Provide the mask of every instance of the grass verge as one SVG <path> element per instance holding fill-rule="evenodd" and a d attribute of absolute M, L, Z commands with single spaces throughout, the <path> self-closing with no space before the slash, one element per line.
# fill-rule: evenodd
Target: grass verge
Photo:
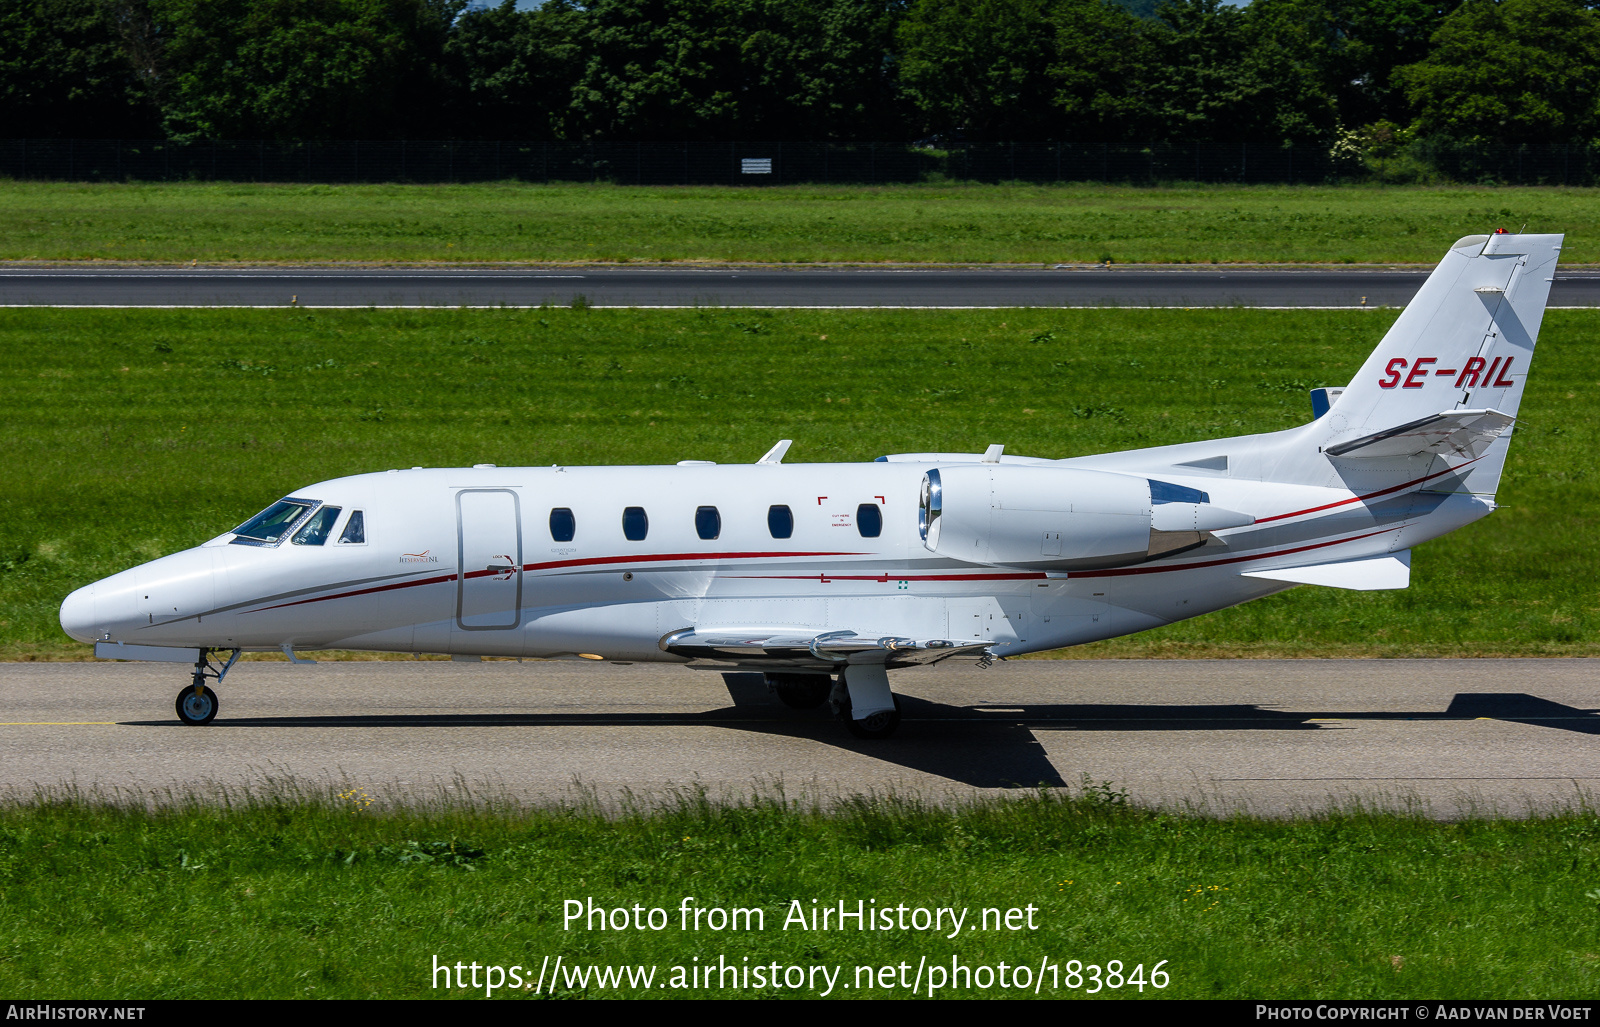
<path fill-rule="evenodd" d="M 84 658 L 87 650 L 59 632 L 58 603 L 75 586 L 217 535 L 284 494 L 318 480 L 391 467 L 643 463 L 696 459 L 749 463 L 780 438 L 796 439 L 791 461 L 869 460 L 883 452 L 976 451 L 1000 441 L 1014 454 L 1062 457 L 1286 428 L 1309 418 L 1308 387 L 1346 382 L 1393 318 L 1393 311 L 1110 310 L 924 311 L 526 311 L 74 310 L 0 310 L 0 427 L 9 448 L 0 475 L 0 659 Z M 1409 590 L 1369 593 L 1307 588 L 1135 636 L 1069 651 L 1082 656 L 1600 656 L 1593 528 L 1600 504 L 1596 451 L 1597 313 L 1559 310 L 1548 314 L 1495 516 L 1418 549 Z"/>
<path fill-rule="evenodd" d="M 0 260 L 206 262 L 903 262 L 920 263 L 1192 262 L 1435 263 L 1452 239 L 1502 228 L 1567 233 L 1566 264 L 1600 261 L 1600 211 L 1593 189 L 1513 187 L 1126 187 L 1067 185 L 719 188 L 663 188 L 517 184 L 433 185 L 84 184 L 0 182 Z"/>
<path fill-rule="evenodd" d="M 1171 984 L 1142 998 L 1578 998 L 1600 989 L 1599 821 L 1589 809 L 1523 820 L 1434 821 L 1406 812 L 1329 812 L 1288 822 L 1139 809 L 1105 785 L 949 807 L 890 797 L 856 797 L 827 809 L 777 796 L 722 803 L 688 791 L 669 802 L 606 814 L 585 804 L 536 811 L 453 800 L 385 807 L 358 788 L 311 794 L 281 783 L 261 791 L 148 803 L 59 793 L 0 807 L 0 993 L 45 998 L 483 997 L 485 990 L 438 987 L 433 962 L 518 966 L 531 978 L 544 960 L 560 957 L 569 974 L 556 978 L 556 996 L 733 997 L 818 996 L 826 978 L 812 971 L 804 987 L 760 987 L 737 972 L 710 986 L 671 987 L 704 964 L 832 969 L 835 997 L 907 997 L 916 966 L 990 966 L 989 987 L 949 980 L 944 997 L 1031 997 L 1032 988 L 999 987 L 998 964 L 1046 970 L 1041 997 L 1080 997 L 1119 959 L 1125 979 L 1164 960 Z M 892 909 L 893 930 L 805 930 L 788 918 L 796 904 L 808 916 L 815 905 Z M 592 930 L 564 918 L 566 898 L 608 910 L 662 909 L 661 929 Z M 683 929 L 685 895 L 699 909 L 761 909 L 760 929 Z M 962 931 L 917 929 L 916 908 L 967 910 Z M 593 966 L 655 968 L 651 986 L 602 983 Z M 1070 988 L 1068 960 L 1101 967 Z M 1098 997 L 1140 997 L 1127 983 Z M 527 997 L 504 987 L 495 997 Z"/>

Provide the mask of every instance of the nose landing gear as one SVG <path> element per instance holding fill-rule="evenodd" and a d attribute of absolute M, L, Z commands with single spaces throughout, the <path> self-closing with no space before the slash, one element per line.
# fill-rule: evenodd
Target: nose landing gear
<path fill-rule="evenodd" d="M 197 726 L 210 723 L 216 716 L 219 704 L 216 693 L 205 684 L 207 677 L 219 684 L 240 656 L 242 650 L 234 649 L 227 661 L 219 666 L 214 665 L 210 658 L 213 650 L 201 649 L 195 666 L 191 685 L 180 691 L 175 704 L 178 719 L 185 725 Z"/>

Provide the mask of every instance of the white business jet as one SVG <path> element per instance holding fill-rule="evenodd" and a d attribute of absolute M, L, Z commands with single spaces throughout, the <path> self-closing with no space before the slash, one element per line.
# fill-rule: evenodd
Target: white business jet
<path fill-rule="evenodd" d="M 1062 460 L 984 453 L 902 453 L 859 464 L 783 464 L 787 439 L 752 465 L 416 468 L 338 478 L 297 489 L 242 525 L 199 546 L 124 571 L 75 591 L 61 605 L 62 628 L 106 658 L 192 663 L 176 712 L 186 724 L 208 724 L 219 709 L 215 691 L 243 651 L 332 649 L 675 664 L 761 671 L 781 701 L 801 709 L 828 702 L 858 737 L 885 738 L 899 723 L 888 670 L 949 660 L 977 661 L 1071 646 L 1155 627 L 1307 584 L 1352 589 L 1401 589 L 1409 583 L 1410 549 L 1490 514 L 1563 237 L 1498 233 L 1459 239 L 1347 386 L 1313 391 L 1313 421 L 1285 431 Z"/>

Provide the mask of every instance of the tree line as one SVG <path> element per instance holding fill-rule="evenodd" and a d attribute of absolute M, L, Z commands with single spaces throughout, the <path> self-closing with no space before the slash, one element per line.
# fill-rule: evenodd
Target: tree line
<path fill-rule="evenodd" d="M 476 139 L 598 141 L 758 140 L 979 142 L 1047 139 L 1121 147 L 1346 146 L 1377 154 L 1419 139 L 1494 145 L 1591 142 L 1600 134 L 1600 14 L 1579 0 L 1257 0 L 1241 8 L 1210 0 L 893 0 L 549 0 L 534 10 L 467 9 L 464 0 L 0 0 L 0 135 L 12 138 L 162 138 L 176 140 Z"/>

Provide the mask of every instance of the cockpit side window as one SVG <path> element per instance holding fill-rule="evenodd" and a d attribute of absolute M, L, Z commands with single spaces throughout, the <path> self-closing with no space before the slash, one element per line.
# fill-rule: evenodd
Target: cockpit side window
<path fill-rule="evenodd" d="M 292 541 L 295 545 L 318 546 L 324 545 L 341 511 L 341 507 L 323 506 L 313 514 L 293 537 Z"/>
<path fill-rule="evenodd" d="M 275 503 L 234 530 L 232 544 L 262 547 L 275 547 L 293 531 L 305 515 L 317 505 L 317 501 L 297 498 L 286 498 Z"/>
<path fill-rule="evenodd" d="M 362 510 L 356 509 L 351 512 L 349 519 L 339 537 L 337 544 L 365 544 L 364 515 Z"/>

